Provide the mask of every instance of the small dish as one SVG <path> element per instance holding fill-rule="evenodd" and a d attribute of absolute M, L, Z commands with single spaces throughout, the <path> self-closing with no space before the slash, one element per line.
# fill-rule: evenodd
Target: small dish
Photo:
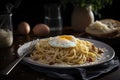
<path fill-rule="evenodd" d="M 99 29 L 93 29 L 91 27 L 86 27 L 86 30 L 85 31 L 86 33 L 90 35 L 97 38 L 100 38 L 100 39 L 116 39 L 116 38 L 120 38 L 120 22 L 118 20 L 114 20 L 114 19 L 102 19 L 102 20 L 98 20 L 99 23 L 101 23 L 101 25 L 99 24 L 99 25 L 95 25 L 97 28 L 99 28 Z M 106 27 L 102 25 L 106 25 Z M 107 29 L 106 28 L 107 27 Z M 93 25 L 92 25 L 93 26 Z M 100 28 L 99 27 L 100 27 Z M 105 29 L 105 30 L 104 30 Z"/>

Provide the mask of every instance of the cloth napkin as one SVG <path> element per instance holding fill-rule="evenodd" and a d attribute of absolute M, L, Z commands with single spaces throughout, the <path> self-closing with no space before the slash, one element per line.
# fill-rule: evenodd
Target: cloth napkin
<path fill-rule="evenodd" d="M 55 78 L 59 80 L 59 79 L 62 80 L 90 80 L 95 78 L 103 74 L 107 73 L 111 71 L 119 66 L 119 59 L 116 57 L 115 56 L 112 60 L 103 64 L 98 65 L 90 67 L 82 68 L 77 68 L 63 69 L 65 68 L 61 69 L 55 68 L 57 69 L 52 69 L 41 67 L 32 66 L 31 68 L 33 68 L 33 69 L 38 71 L 42 73 L 45 73 L 47 76 Z"/>

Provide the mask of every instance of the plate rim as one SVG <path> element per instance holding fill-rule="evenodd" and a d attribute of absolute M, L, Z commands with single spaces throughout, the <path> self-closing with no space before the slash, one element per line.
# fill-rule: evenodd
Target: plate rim
<path fill-rule="evenodd" d="M 28 57 L 23 58 L 23 60 L 21 61 L 23 61 L 30 64 L 30 65 L 35 66 L 43 67 L 48 68 L 79 68 L 77 67 L 81 68 L 85 67 L 83 68 L 88 67 L 99 65 L 107 62 L 113 59 L 115 55 L 115 52 L 113 48 L 109 45 L 101 41 L 93 39 L 86 38 L 76 37 L 77 38 L 81 39 L 82 40 L 86 40 L 92 42 L 94 45 L 95 43 L 94 42 L 106 45 L 112 52 L 111 51 L 112 56 L 110 58 L 99 63 L 95 63 L 90 65 L 82 65 L 68 66 L 57 66 L 53 65 L 41 64 L 34 61 L 33 62 L 29 62 L 31 61 L 26 58 Z M 18 57 L 21 56 L 19 52 L 20 52 L 20 49 L 23 49 L 21 48 L 25 46 L 29 44 L 31 44 L 29 43 L 33 41 L 28 41 L 30 42 L 27 42 L 20 46 L 17 50 Z M 22 53 L 21 52 L 21 54 L 22 54 Z"/>

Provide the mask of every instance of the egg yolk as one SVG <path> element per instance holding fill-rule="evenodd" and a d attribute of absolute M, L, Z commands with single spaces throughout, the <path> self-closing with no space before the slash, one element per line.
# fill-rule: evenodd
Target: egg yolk
<path fill-rule="evenodd" d="M 73 39 L 73 37 L 65 35 L 61 36 L 60 37 L 61 41 L 62 40 L 66 39 L 72 41 Z"/>

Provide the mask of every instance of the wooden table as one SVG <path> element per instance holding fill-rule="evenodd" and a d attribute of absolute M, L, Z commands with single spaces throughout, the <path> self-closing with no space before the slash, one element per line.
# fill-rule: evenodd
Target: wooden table
<path fill-rule="evenodd" d="M 25 36 L 21 35 L 15 31 L 14 32 L 14 41 L 12 46 L 8 48 L 0 49 L 0 72 L 13 61 L 18 58 L 17 55 L 17 50 L 19 47 L 21 45 L 26 42 L 27 42 L 36 38 L 42 38 L 44 37 L 40 37 L 34 36 L 31 32 L 31 34 Z M 9 79 L 10 80 L 59 80 L 51 77 L 49 77 L 42 73 L 36 71 L 21 63 L 19 63 L 10 73 L 8 76 L 5 76 L 9 78 Z M 95 80 L 120 80 L 120 67 L 116 68 L 110 72 L 99 77 L 94 79 Z M 68 28 L 64 28 L 62 32 L 62 34 L 69 34 L 77 36 L 85 37 L 89 38 L 87 37 L 91 38 L 90 36 L 86 35 L 83 36 L 83 33 L 76 32 L 74 31 L 69 27 Z M 120 60 L 120 51 L 119 47 L 116 46 L 119 46 L 120 42 L 117 44 L 113 45 L 109 44 L 115 49 L 116 54 L 119 58 Z M 51 32 L 50 35 L 47 36 L 47 37 L 55 35 L 58 35 L 54 32 Z M 4 79 L 4 80 L 8 80 L 8 79 Z M 0 80 L 2 80 L 1 78 Z"/>

